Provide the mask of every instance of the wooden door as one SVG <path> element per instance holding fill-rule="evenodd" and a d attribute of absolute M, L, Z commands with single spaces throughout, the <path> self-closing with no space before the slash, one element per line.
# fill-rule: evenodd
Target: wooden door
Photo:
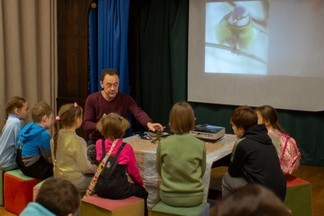
<path fill-rule="evenodd" d="M 57 0 L 57 49 L 58 57 L 57 55 L 58 67 L 58 87 L 57 108 L 59 109 L 63 104 L 77 102 L 80 106 L 84 107 L 85 100 L 88 94 L 88 41 L 88 15 L 90 6 L 93 0 Z M 79 135 L 84 136 L 82 129 L 78 130 Z"/>

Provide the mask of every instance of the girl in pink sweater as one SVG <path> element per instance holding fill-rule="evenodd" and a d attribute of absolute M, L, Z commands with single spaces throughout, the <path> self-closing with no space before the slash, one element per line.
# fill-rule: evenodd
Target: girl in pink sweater
<path fill-rule="evenodd" d="M 281 126 L 279 122 L 279 117 L 277 112 L 274 107 L 266 105 L 255 108 L 258 118 L 258 124 L 265 124 L 268 131 L 268 134 L 276 148 L 280 162 L 281 168 L 285 175 L 291 174 L 298 169 L 300 163 L 301 155 L 295 140 L 287 134 L 287 133 Z"/>

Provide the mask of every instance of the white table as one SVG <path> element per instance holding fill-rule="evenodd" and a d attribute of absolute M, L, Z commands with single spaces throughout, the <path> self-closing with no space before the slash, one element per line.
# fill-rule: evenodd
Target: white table
<path fill-rule="evenodd" d="M 146 140 L 142 139 L 137 135 L 125 138 L 124 141 L 132 145 L 134 150 L 138 166 L 145 186 L 149 194 L 147 202 L 149 208 L 154 206 L 159 200 L 158 193 L 161 180 L 155 168 L 156 164 L 156 152 L 157 144 L 151 143 L 151 140 Z M 226 134 L 223 138 L 214 143 L 205 142 L 207 154 L 206 160 L 207 164 L 206 170 L 202 180 L 205 186 L 205 196 L 204 198 L 206 202 L 207 200 L 211 168 L 213 163 L 221 159 L 230 154 L 232 150 L 232 146 L 236 140 L 235 135 Z"/>

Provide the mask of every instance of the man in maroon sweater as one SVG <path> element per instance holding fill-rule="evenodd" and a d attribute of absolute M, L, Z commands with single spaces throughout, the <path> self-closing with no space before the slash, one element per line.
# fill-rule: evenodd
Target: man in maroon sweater
<path fill-rule="evenodd" d="M 103 115 L 103 114 L 116 113 L 126 118 L 128 113 L 130 112 L 140 124 L 152 131 L 159 130 L 163 130 L 162 124 L 156 123 L 152 123 L 152 119 L 137 105 L 134 99 L 130 96 L 122 92 L 118 92 L 119 82 L 119 76 L 118 72 L 114 69 L 104 69 L 102 72 L 102 78 L 100 84 L 103 90 L 91 94 L 87 97 L 85 105 L 84 120 L 83 128 L 88 135 L 89 143 L 95 143 L 99 139 L 103 137 L 96 128 L 96 124 Z"/>

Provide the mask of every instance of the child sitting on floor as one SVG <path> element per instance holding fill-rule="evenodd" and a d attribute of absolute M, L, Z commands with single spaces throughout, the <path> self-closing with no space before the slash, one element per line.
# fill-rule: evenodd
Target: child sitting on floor
<path fill-rule="evenodd" d="M 62 177 L 69 180 L 77 187 L 81 194 L 85 194 L 87 188 L 96 170 L 97 166 L 90 163 L 87 158 L 87 145 L 84 139 L 76 134 L 76 130 L 80 127 L 82 123 L 82 119 L 83 109 L 75 103 L 74 104 L 66 104 L 61 107 L 55 121 L 55 132 L 53 138 L 51 142 L 52 155 L 54 167 L 54 177 Z"/>
<path fill-rule="evenodd" d="M 43 101 L 36 104 L 32 109 L 31 113 L 33 122 L 26 125 L 22 130 L 19 135 L 17 145 L 17 152 L 16 161 L 18 166 L 24 174 L 28 176 L 33 178 L 44 179 L 49 177 L 53 175 L 53 166 L 51 158 L 50 143 L 51 135 L 46 130 L 50 129 L 53 123 L 53 109 L 45 102 Z"/>
<path fill-rule="evenodd" d="M 23 120 L 27 120 L 29 113 L 29 107 L 28 103 L 24 98 L 18 97 L 12 97 L 7 103 L 5 109 L 6 115 L 4 123 L 0 128 L 0 170 L 8 171 L 17 168 L 16 159 L 16 144 L 18 136 L 23 126 Z"/>

